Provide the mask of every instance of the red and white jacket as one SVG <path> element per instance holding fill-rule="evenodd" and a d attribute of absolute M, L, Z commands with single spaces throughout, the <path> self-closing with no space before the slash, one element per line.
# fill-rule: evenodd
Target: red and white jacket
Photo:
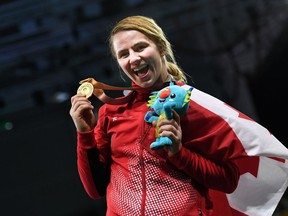
<path fill-rule="evenodd" d="M 167 156 L 165 150 L 151 150 L 149 146 L 155 139 L 155 129 L 148 123 L 144 121 L 144 116 L 148 110 L 147 103 L 151 91 L 143 89 L 132 92 L 133 96 L 129 103 L 121 105 L 113 105 L 105 104 L 98 110 L 98 123 L 93 131 L 82 133 L 78 132 L 77 150 L 79 175 L 86 191 L 91 198 L 96 199 L 106 195 L 107 207 L 107 216 L 121 215 L 157 215 L 172 216 L 189 215 L 198 216 L 211 215 L 213 204 L 209 196 L 209 189 L 219 190 L 225 193 L 232 193 L 237 186 L 240 174 L 235 161 L 235 152 L 243 151 L 243 147 L 228 124 L 220 117 L 191 100 L 188 112 L 181 117 L 182 139 L 182 147 L 179 153 L 171 157 Z"/>

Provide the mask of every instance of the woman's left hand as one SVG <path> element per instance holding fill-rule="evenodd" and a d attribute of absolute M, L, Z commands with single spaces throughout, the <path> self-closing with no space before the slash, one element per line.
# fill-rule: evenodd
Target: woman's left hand
<path fill-rule="evenodd" d="M 154 126 L 156 126 L 155 123 L 159 128 L 159 135 L 169 137 L 172 141 L 173 142 L 171 146 L 165 146 L 165 150 L 167 151 L 168 156 L 171 156 L 179 152 L 182 146 L 182 131 L 180 123 L 180 117 L 176 111 L 174 109 L 173 111 L 173 118 L 171 119 L 164 119 L 156 123 L 156 122 L 153 122 Z"/>

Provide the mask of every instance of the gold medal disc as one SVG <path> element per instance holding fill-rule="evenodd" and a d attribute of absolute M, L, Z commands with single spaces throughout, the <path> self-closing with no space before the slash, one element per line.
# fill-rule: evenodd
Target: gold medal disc
<path fill-rule="evenodd" d="M 89 82 L 86 82 L 82 83 L 79 87 L 77 91 L 77 95 L 78 93 L 86 95 L 86 98 L 88 98 L 92 96 L 94 88 L 92 84 Z"/>

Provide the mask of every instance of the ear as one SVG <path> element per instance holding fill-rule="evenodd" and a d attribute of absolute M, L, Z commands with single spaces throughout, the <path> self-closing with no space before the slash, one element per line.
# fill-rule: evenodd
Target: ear
<path fill-rule="evenodd" d="M 186 95 L 184 101 L 186 103 L 188 103 L 190 100 L 191 95 L 193 87 L 192 89 L 192 87 L 187 90 L 186 91 Z"/>

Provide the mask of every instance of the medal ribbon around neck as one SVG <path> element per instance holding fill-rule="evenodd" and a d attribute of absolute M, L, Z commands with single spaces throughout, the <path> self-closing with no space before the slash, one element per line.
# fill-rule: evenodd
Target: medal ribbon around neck
<path fill-rule="evenodd" d="M 113 98 L 105 94 L 104 90 L 135 90 L 139 88 L 127 87 L 120 87 L 108 85 L 97 81 L 93 78 L 86 78 L 88 79 L 81 80 L 79 83 L 80 85 L 77 91 L 77 93 L 83 94 L 88 98 L 94 95 L 101 101 L 104 103 L 108 104 L 117 105 L 127 103 L 130 99 L 132 95 L 133 94 L 129 94 L 125 97 L 117 98 Z"/>

